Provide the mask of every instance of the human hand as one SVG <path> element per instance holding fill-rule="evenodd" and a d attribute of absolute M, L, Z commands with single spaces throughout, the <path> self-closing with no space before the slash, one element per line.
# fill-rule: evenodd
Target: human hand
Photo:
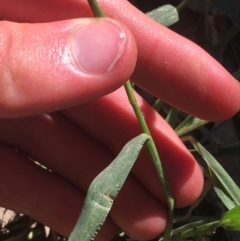
<path fill-rule="evenodd" d="M 0 173 L 0 183 L 5 183 L 0 188 L 1 195 L 0 199 L 1 205 L 29 215 L 46 224 L 64 235 L 69 235 L 78 217 L 87 187 L 91 181 L 117 154 L 125 143 L 140 132 L 138 125 L 122 89 L 99 99 L 86 103 L 116 89 L 131 75 L 136 59 L 136 49 L 131 35 L 126 28 L 122 26 L 126 32 L 126 46 L 122 56 L 112 70 L 102 75 L 91 75 L 83 73 L 71 65 L 71 59 L 63 57 L 68 32 L 79 24 L 81 20 L 70 20 L 63 22 L 17 26 L 18 32 L 12 40 L 10 49 L 5 45 L 4 53 L 11 57 L 2 65 L 18 72 L 11 73 L 15 82 L 6 80 L 1 87 L 1 117 L 7 118 L 0 121 L 1 140 L 3 144 L 1 148 L 2 163 Z M 239 84 L 202 50 L 192 43 L 149 19 L 135 9 L 126 1 L 106 1 L 100 1 L 107 16 L 113 17 L 125 23 L 130 29 L 136 40 L 138 51 L 137 64 L 131 80 L 163 99 L 188 112 L 210 120 L 218 120 L 229 117 L 239 109 Z M 166 217 L 163 194 L 147 153 L 143 152 L 126 183 L 115 202 L 110 215 L 98 236 L 98 240 L 109 240 L 113 234 L 117 225 L 135 239 L 150 239 L 157 235 L 164 229 Z M 139 102 L 153 134 L 172 187 L 177 206 L 184 206 L 190 204 L 199 196 L 202 186 L 202 175 L 193 158 L 170 128 L 139 96 Z M 14 21 L 31 22 L 48 22 L 82 16 L 91 16 L 86 1 L 53 1 L 50 7 L 48 1 L 22 2 L 12 0 L 0 3 L 0 17 Z M 23 153 L 51 169 L 56 175 L 45 171 L 34 165 L 23 156 L 6 145 L 19 149 Z M 63 110 L 52 114 L 23 118 L 18 118 L 57 110 Z M 27 63 L 22 56 L 28 56 Z M 21 35 L 25 37 L 26 42 L 22 41 Z M 10 25 L 13 32 L 14 25 Z M 221 93 L 221 99 L 217 96 Z M 9 31 L 8 27 L 4 33 Z M 8 119 L 14 117 L 19 119 Z"/>

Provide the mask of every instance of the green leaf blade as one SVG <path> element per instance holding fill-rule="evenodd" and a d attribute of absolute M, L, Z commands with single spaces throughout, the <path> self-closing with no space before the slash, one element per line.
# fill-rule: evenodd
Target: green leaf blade
<path fill-rule="evenodd" d="M 198 128 L 203 125 L 204 125 L 209 122 L 204 120 L 203 120 L 193 116 L 189 115 L 186 119 L 181 122 L 175 129 L 175 133 L 176 132 L 178 136 L 181 136 L 185 134 Z"/>
<path fill-rule="evenodd" d="M 167 121 L 169 125 L 173 128 L 174 128 L 176 123 L 177 117 L 177 113 L 178 115 L 179 110 L 175 108 L 171 108 L 171 109 L 168 114 L 166 118 L 165 117 L 166 123 Z"/>
<path fill-rule="evenodd" d="M 238 187 L 230 177 L 228 174 L 221 166 L 211 154 L 199 143 L 197 143 L 197 148 L 200 150 L 200 154 L 207 163 L 210 171 L 213 184 L 217 191 L 216 193 L 220 196 L 219 197 L 223 202 L 228 209 L 230 209 L 234 206 L 240 205 L 240 191 Z M 221 190 L 221 195 L 218 194 L 220 194 L 219 189 Z"/>
<path fill-rule="evenodd" d="M 220 225 L 226 229 L 234 231 L 240 231 L 240 206 L 236 206 L 236 207 L 230 210 L 224 214 L 220 220 Z"/>
<path fill-rule="evenodd" d="M 147 13 L 148 16 L 156 21 L 161 24 L 167 27 L 171 26 L 172 25 L 178 21 L 179 19 L 178 10 L 177 12 L 176 8 L 171 5 L 165 5 L 151 11 Z"/>
<path fill-rule="evenodd" d="M 92 182 L 89 187 L 82 211 L 79 217 L 74 229 L 69 237 L 69 241 L 90 241 L 94 239 L 104 222 L 110 210 L 114 200 L 119 192 L 127 177 L 140 152 L 146 140 L 148 140 L 149 136 L 145 134 L 141 134 L 130 141 L 124 146 L 122 150 L 119 154 L 110 165 L 101 172 Z"/>
<path fill-rule="evenodd" d="M 191 142 L 195 148 L 205 161 L 207 163 L 212 182 L 215 190 L 218 196 L 224 204 L 228 209 L 231 209 L 239 205 L 240 205 L 240 190 L 239 188 L 234 182 L 228 174 L 212 155 L 198 142 L 193 138 L 192 137 L 188 138 Z"/>

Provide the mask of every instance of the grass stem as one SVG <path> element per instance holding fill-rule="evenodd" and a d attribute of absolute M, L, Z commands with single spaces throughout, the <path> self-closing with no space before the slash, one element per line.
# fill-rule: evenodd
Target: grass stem
<path fill-rule="evenodd" d="M 174 201 L 170 186 L 167 180 L 167 178 L 162 166 L 158 152 L 150 132 L 146 122 L 140 109 L 138 105 L 131 85 L 131 82 L 128 80 L 124 85 L 129 101 L 135 113 L 137 119 L 141 127 L 143 133 L 144 133 L 150 136 L 150 138 L 146 143 L 152 160 L 159 178 L 164 190 L 165 195 L 167 199 L 168 207 L 168 220 L 164 234 L 164 236 L 163 240 L 165 241 L 169 241 L 171 236 L 173 219 L 173 215 Z M 88 0 L 88 2 L 93 12 L 96 17 L 103 17 L 105 16 L 103 12 L 99 6 L 96 0 Z"/>
<path fill-rule="evenodd" d="M 139 123 L 143 133 L 144 133 L 150 136 L 151 138 L 146 142 L 147 146 L 149 152 L 155 168 L 159 178 L 164 190 L 165 195 L 167 199 L 168 207 L 168 220 L 164 234 L 164 236 L 163 240 L 165 241 L 169 241 L 170 239 L 172 228 L 173 219 L 173 215 L 174 201 L 170 186 L 167 180 L 167 178 L 161 163 L 159 155 L 153 139 L 151 135 L 150 131 L 145 120 L 141 111 L 137 103 L 131 84 L 132 83 L 128 80 L 124 85 L 129 101 L 134 111 Z"/>
<path fill-rule="evenodd" d="M 186 8 L 185 7 L 190 0 L 183 0 L 176 8 L 176 10 L 179 12 L 184 9 L 182 8 Z"/>
<path fill-rule="evenodd" d="M 88 0 L 88 4 L 89 4 L 93 13 L 95 17 L 105 17 L 105 14 L 104 13 L 98 4 L 96 0 Z"/>

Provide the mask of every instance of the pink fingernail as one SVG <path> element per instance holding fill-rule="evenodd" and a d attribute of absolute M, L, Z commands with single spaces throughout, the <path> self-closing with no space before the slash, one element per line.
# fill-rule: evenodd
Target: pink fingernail
<path fill-rule="evenodd" d="M 122 28 L 116 24 L 108 20 L 100 20 L 102 21 L 97 21 L 83 27 L 77 29 L 72 33 L 71 40 L 71 48 L 73 57 L 78 67 L 83 71 L 90 74 L 103 74 L 113 69 L 117 62 L 121 57 L 124 51 L 126 37 L 124 32 Z"/>

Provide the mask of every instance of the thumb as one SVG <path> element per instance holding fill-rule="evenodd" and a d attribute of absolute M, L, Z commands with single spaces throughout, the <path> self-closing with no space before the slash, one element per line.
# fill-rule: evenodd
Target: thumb
<path fill-rule="evenodd" d="M 9 22 L 1 22 L 0 27 L 1 31 L 0 46 L 0 117 L 4 118 L 21 117 L 43 113 L 62 109 L 83 103 L 97 98 L 113 91 L 122 85 L 131 74 L 135 66 L 137 52 L 135 42 L 131 34 L 126 27 L 113 20 L 105 18 L 106 19 L 78 19 L 56 22 L 40 24 L 21 24 Z"/>

